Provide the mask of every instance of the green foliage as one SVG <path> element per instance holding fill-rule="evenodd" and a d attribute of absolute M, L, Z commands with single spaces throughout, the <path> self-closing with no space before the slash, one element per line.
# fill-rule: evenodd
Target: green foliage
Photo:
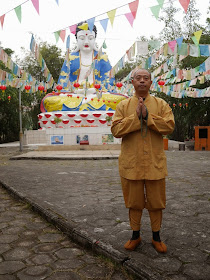
<path fill-rule="evenodd" d="M 126 62 L 124 67 L 116 73 L 115 78 L 116 81 L 120 81 L 130 73 L 133 68 L 135 68 L 135 64 L 134 63 L 130 63 Z"/>
<path fill-rule="evenodd" d="M 175 120 L 175 129 L 173 133 L 168 138 L 178 141 L 183 141 L 186 139 L 190 139 L 194 138 L 194 126 L 208 126 L 210 122 L 210 98 L 193 98 L 187 97 L 180 99 L 165 95 L 164 93 L 158 93 L 157 96 L 165 100 L 169 104 L 173 111 Z M 188 104 L 188 106 L 185 105 Z"/>
<path fill-rule="evenodd" d="M 61 49 L 54 45 L 50 45 L 45 42 L 40 44 L 40 51 L 45 62 L 47 66 L 47 67 L 52 75 L 55 82 L 57 82 L 59 77 L 60 71 L 62 67 L 64 60 L 64 59 L 61 54 Z M 43 81 L 46 82 L 46 78 L 44 76 L 42 72 L 42 68 L 40 67 L 39 63 L 35 57 L 29 52 L 25 51 L 25 56 L 19 63 L 24 69 L 39 81 Z"/>

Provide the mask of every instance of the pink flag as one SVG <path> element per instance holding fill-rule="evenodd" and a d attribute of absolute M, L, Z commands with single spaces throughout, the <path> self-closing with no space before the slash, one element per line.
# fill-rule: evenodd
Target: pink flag
<path fill-rule="evenodd" d="M 64 30 L 61 30 L 60 33 L 60 37 L 64 43 L 66 32 L 65 28 Z"/>
<path fill-rule="evenodd" d="M 76 30 L 77 24 L 73 25 L 69 27 L 71 33 L 76 34 Z"/>
<path fill-rule="evenodd" d="M 39 15 L 39 0 L 31 0 L 33 5 Z"/>
<path fill-rule="evenodd" d="M 4 19 L 5 17 L 5 14 L 1 16 L 0 19 L 1 25 L 3 30 Z"/>
<path fill-rule="evenodd" d="M 134 17 L 132 13 L 126 13 L 125 15 L 127 19 L 133 28 L 133 25 Z"/>
<path fill-rule="evenodd" d="M 190 0 L 179 0 L 180 4 L 181 4 L 185 11 L 185 13 L 187 13 L 188 5 L 189 7 Z"/>
<path fill-rule="evenodd" d="M 168 46 L 170 47 L 173 52 L 174 52 L 175 47 L 177 42 L 175 41 L 177 40 L 173 40 L 173 41 L 168 42 Z"/>
<path fill-rule="evenodd" d="M 129 3 L 129 7 L 131 11 L 132 15 L 133 13 L 134 20 L 136 17 L 137 10 L 138 8 L 139 0 L 137 0 L 131 3 Z"/>

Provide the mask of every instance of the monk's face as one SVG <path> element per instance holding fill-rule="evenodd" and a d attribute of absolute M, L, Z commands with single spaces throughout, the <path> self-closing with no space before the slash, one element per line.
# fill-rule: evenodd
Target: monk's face
<path fill-rule="evenodd" d="M 143 69 L 138 69 L 134 74 L 133 78 L 132 83 L 134 87 L 136 92 L 143 93 L 148 93 L 149 90 L 152 83 L 151 79 L 151 75 L 150 74 L 147 70 Z"/>
<path fill-rule="evenodd" d="M 77 43 L 80 50 L 80 51 L 91 52 L 93 50 L 95 43 L 95 33 L 93 30 L 92 32 L 89 30 L 82 30 L 77 33 Z"/>

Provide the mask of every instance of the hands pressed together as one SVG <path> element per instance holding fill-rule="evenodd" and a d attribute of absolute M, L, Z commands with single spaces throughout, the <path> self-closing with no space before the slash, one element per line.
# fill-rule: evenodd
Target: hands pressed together
<path fill-rule="evenodd" d="M 144 101 L 142 97 L 139 97 L 138 100 L 138 104 L 136 110 L 137 114 L 140 119 L 142 113 L 142 117 L 143 119 L 146 118 L 147 114 L 146 106 L 144 105 Z"/>

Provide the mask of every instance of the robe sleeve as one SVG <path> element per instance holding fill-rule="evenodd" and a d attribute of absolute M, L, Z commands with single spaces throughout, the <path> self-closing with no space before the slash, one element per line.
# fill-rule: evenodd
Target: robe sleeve
<path fill-rule="evenodd" d="M 140 121 L 137 115 L 136 111 L 134 111 L 134 113 L 129 116 L 126 116 L 125 118 L 123 110 L 124 106 L 123 102 L 121 102 L 117 105 L 111 128 L 111 131 L 114 137 L 116 138 L 120 138 L 125 136 L 130 133 L 141 129 Z"/>
<path fill-rule="evenodd" d="M 148 112 L 148 120 L 147 122 L 148 128 L 153 130 L 163 135 L 167 135 L 172 133 L 174 129 L 175 124 L 174 120 L 174 116 L 172 110 L 168 104 L 169 103 L 163 102 L 161 107 L 161 113 L 162 114 L 158 115 Z"/>

